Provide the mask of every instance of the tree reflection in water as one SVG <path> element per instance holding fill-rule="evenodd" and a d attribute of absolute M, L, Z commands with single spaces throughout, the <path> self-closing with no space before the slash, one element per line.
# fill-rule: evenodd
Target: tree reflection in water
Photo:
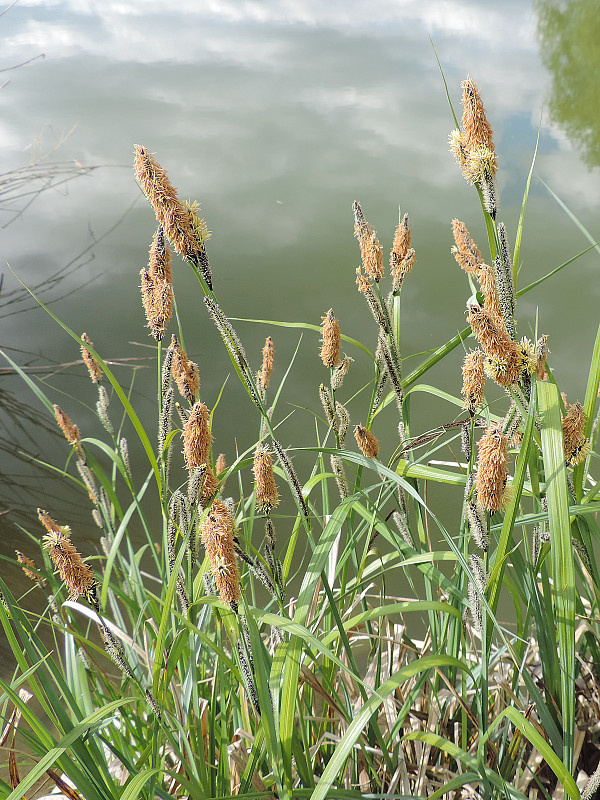
<path fill-rule="evenodd" d="M 535 0 L 535 7 L 538 14 L 537 29 L 542 62 L 552 75 L 552 92 L 549 105 L 552 119 L 561 126 L 573 143 L 580 148 L 583 160 L 589 167 L 600 166 L 600 46 L 600 17 L 598 0 Z"/>

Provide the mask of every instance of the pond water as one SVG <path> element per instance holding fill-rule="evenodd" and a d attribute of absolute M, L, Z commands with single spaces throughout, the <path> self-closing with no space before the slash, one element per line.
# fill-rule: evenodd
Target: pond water
<path fill-rule="evenodd" d="M 36 370 L 53 402 L 61 404 L 87 435 L 101 435 L 90 411 L 96 399 L 83 367 L 56 367 L 80 358 L 75 343 L 21 291 L 19 280 L 39 288 L 40 297 L 77 333 L 86 330 L 105 358 L 139 359 L 116 369 L 125 385 L 136 375 L 132 394 L 139 412 L 151 421 L 155 371 L 143 368 L 154 344 L 145 331 L 138 286 L 154 227 L 153 215 L 135 183 L 131 166 L 134 142 L 147 146 L 167 169 L 182 198 L 198 199 L 212 236 L 208 246 L 217 296 L 229 317 L 320 323 L 320 316 L 333 306 L 344 333 L 374 347 L 374 326 L 354 284 L 360 254 L 353 234 L 352 202 L 357 199 L 388 251 L 400 208 L 409 213 L 417 262 L 403 289 L 403 356 L 434 348 L 463 328 L 468 284 L 450 254 L 452 217 L 463 219 L 485 253 L 484 229 L 476 192 L 466 184 L 446 145 L 453 123 L 437 61 L 439 57 L 455 109 L 460 113 L 460 81 L 469 75 L 478 83 L 495 135 L 499 161 L 500 212 L 513 242 L 524 189 L 539 130 L 539 147 L 523 237 L 519 286 L 524 286 L 590 245 L 587 239 L 550 194 L 544 182 L 599 240 L 599 23 L 595 2 L 423 0 L 338 0 L 184 0 L 171 8 L 153 0 L 23 0 L 0 16 L 3 45 L 0 135 L 5 173 L 33 162 L 41 180 L 0 195 L 2 232 L 1 347 L 19 364 Z M 15 548 L 36 553 L 18 525 L 41 504 L 75 529 L 83 552 L 96 552 L 96 533 L 80 494 L 14 455 L 17 446 L 62 469 L 68 449 L 40 403 L 21 380 L 2 375 L 3 429 L 0 555 L 12 559 Z M 591 252 L 519 302 L 518 317 L 522 335 L 538 328 L 549 335 L 553 370 L 570 401 L 582 400 L 599 312 L 598 252 Z M 203 399 L 212 407 L 231 369 L 185 264 L 176 264 L 175 291 L 190 356 L 200 364 Z M 313 410 L 318 410 L 317 386 L 326 376 L 318 357 L 318 333 L 305 332 L 281 402 L 281 440 L 288 447 L 315 443 Z M 230 458 L 256 440 L 257 423 L 247 400 L 230 379 L 215 418 L 215 448 Z M 256 365 L 265 335 L 274 336 L 279 380 L 299 343 L 300 330 L 235 323 Z M 419 431 L 454 418 L 457 410 L 423 396 L 414 406 Z M 460 392 L 460 351 L 427 379 L 454 394 Z M 364 355 L 348 350 L 356 360 L 349 389 L 363 386 L 372 377 Z M 19 568 L 5 560 L 0 568 L 11 583 L 19 578 Z M 96 168 L 63 183 L 67 169 Z M 49 184 L 40 195 L 17 196 L 40 187 Z M 52 183 L 52 164 L 62 163 Z M 37 522 L 25 526 L 38 535 Z"/>

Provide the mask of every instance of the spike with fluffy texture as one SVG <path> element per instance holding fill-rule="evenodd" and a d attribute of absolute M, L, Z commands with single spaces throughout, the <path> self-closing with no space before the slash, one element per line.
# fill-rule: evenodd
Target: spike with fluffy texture
<path fill-rule="evenodd" d="M 357 425 L 355 428 L 355 438 L 362 453 L 369 458 L 376 458 L 379 452 L 379 444 L 377 439 L 371 432 L 361 425 Z"/>
<path fill-rule="evenodd" d="M 362 261 L 365 272 L 371 280 L 378 282 L 384 274 L 382 252 L 382 248 L 377 237 L 370 224 L 366 221 L 359 203 L 354 201 L 353 206 L 355 221 L 355 235 L 359 243 Z"/>
<path fill-rule="evenodd" d="M 262 445 L 258 445 L 255 452 L 253 470 L 255 478 L 256 498 L 256 504 L 258 509 L 268 514 L 274 508 L 279 504 L 279 497 L 274 478 L 272 461 L 268 446 Z"/>
<path fill-rule="evenodd" d="M 63 432 L 66 439 L 71 445 L 78 445 L 81 440 L 81 435 L 77 425 L 74 424 L 65 412 L 55 403 L 53 407 L 56 419 Z"/>
<path fill-rule="evenodd" d="M 332 308 L 322 317 L 321 336 L 322 336 L 321 359 L 324 365 L 332 369 L 338 365 L 341 340 L 340 327 L 337 319 Z"/>
<path fill-rule="evenodd" d="M 143 191 L 153 208 L 157 219 L 175 250 L 199 268 L 208 286 L 212 289 L 212 280 L 204 243 L 209 237 L 209 233 L 203 220 L 198 216 L 196 204 L 184 204 L 178 199 L 176 191 L 170 182 L 166 172 L 148 149 L 140 145 L 135 145 L 135 153 L 134 166 L 136 177 Z"/>
<path fill-rule="evenodd" d="M 507 484 L 508 469 L 507 464 L 507 440 L 498 427 L 492 426 L 486 430 L 478 445 L 478 459 L 476 483 L 477 491 L 477 499 L 480 506 L 493 512 L 500 510 L 505 507 L 506 499 L 505 489 Z"/>
<path fill-rule="evenodd" d="M 211 568 L 211 572 L 223 603 L 231 607 L 236 608 L 241 595 L 233 534 L 234 528 L 234 523 L 227 507 L 222 501 L 215 500 L 200 527 L 201 536 Z"/>
<path fill-rule="evenodd" d="M 87 344 L 93 348 L 93 343 L 87 333 L 83 332 L 81 335 L 82 346 L 80 347 L 83 360 L 87 367 L 91 379 L 93 383 L 98 383 L 102 381 L 103 374 L 98 364 L 90 352 L 85 346 Z"/>
<path fill-rule="evenodd" d="M 38 517 L 48 532 L 44 537 L 43 542 L 44 548 L 48 550 L 53 563 L 68 589 L 70 599 L 76 599 L 82 595 L 87 597 L 95 585 L 95 581 L 93 573 L 89 566 L 84 563 L 80 555 L 70 540 L 70 530 L 68 526 L 59 526 L 49 515 L 46 511 L 38 509 Z"/>

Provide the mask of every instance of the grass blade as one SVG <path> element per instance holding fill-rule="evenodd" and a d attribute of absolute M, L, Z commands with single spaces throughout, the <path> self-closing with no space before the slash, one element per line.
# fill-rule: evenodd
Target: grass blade
<path fill-rule="evenodd" d="M 573 767 L 573 758 L 575 715 L 575 576 L 569 512 L 569 496 L 567 482 L 560 408 L 560 397 L 557 387 L 552 383 L 539 381 L 537 386 L 541 428 L 542 450 L 548 505 L 548 514 L 551 542 L 550 549 L 553 581 L 555 621 L 557 627 L 561 670 L 561 708 L 563 728 L 563 763 L 570 774 Z"/>

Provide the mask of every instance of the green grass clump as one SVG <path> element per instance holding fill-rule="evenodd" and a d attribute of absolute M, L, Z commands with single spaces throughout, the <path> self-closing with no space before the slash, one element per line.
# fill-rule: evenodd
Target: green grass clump
<path fill-rule="evenodd" d="M 54 520 L 52 509 L 39 510 L 40 525 L 25 532 L 42 545 L 39 565 L 20 555 L 21 565 L 47 598 L 47 610 L 37 618 L 1 579 L 0 620 L 18 665 L 12 680 L 0 682 L 8 781 L 0 783 L 0 798 L 19 799 L 46 779 L 86 800 L 153 798 L 310 798 L 482 796 L 486 798 L 577 797 L 596 767 L 594 729 L 600 704 L 597 688 L 599 574 L 594 551 L 599 540 L 597 483 L 591 476 L 597 427 L 595 418 L 600 372 L 600 329 L 594 345 L 584 402 L 570 404 L 561 396 L 541 331 L 531 342 L 517 333 L 517 299 L 541 282 L 517 289 L 520 244 L 531 172 L 512 249 L 505 225 L 497 220 L 496 162 L 492 135 L 475 83 L 464 81 L 462 125 L 451 134 L 452 149 L 466 178 L 479 194 L 488 235 L 489 265 L 462 222 L 454 219 L 455 257 L 469 280 L 468 328 L 424 356 L 411 373 L 404 375 L 400 323 L 402 289 L 416 259 L 406 214 L 396 229 L 387 278 L 381 244 L 358 203 L 354 205 L 355 232 L 363 259 L 355 280 L 375 323 L 374 353 L 342 332 L 333 308 L 322 314 L 321 358 L 329 377 L 318 389 L 323 411 L 315 416 L 317 445 L 295 449 L 313 462 L 309 474 L 301 477 L 278 431 L 285 376 L 277 388 L 270 386 L 276 347 L 270 335 L 255 369 L 213 289 L 207 230 L 196 205 L 180 202 L 162 166 L 147 149 L 136 145 L 135 173 L 159 223 L 141 279 L 143 308 L 157 351 L 157 425 L 148 431 L 123 387 L 86 334 L 82 338 L 47 311 L 79 345 L 98 392 L 97 413 L 108 433 L 104 440 L 84 436 L 41 386 L 10 361 L 62 429 L 72 450 L 64 477 L 77 482 L 100 530 L 101 554 L 85 563 L 64 520 Z M 209 408 L 199 388 L 200 368 L 189 359 L 173 293 L 172 247 L 188 264 L 248 399 L 242 412 L 256 415 L 256 442 L 227 466 L 213 449 L 212 424 L 219 402 Z M 427 373 L 460 346 L 465 348 L 462 398 L 422 382 Z M 425 432 L 412 429 L 411 400 L 426 391 L 448 405 L 451 421 Z M 368 353 L 374 368 L 368 391 L 348 398 L 343 383 L 353 361 L 341 353 L 342 342 Z M 438 483 L 457 495 L 457 518 L 429 506 L 427 498 Z M 379 415 L 397 428 L 381 447 L 371 428 Z M 132 472 L 127 438 L 137 437 L 147 461 Z M 389 590 L 402 577 L 407 588 L 401 596 Z M 598 778 L 594 774 L 582 794 L 591 798 Z M 464 456 L 440 461 L 443 448 Z"/>

